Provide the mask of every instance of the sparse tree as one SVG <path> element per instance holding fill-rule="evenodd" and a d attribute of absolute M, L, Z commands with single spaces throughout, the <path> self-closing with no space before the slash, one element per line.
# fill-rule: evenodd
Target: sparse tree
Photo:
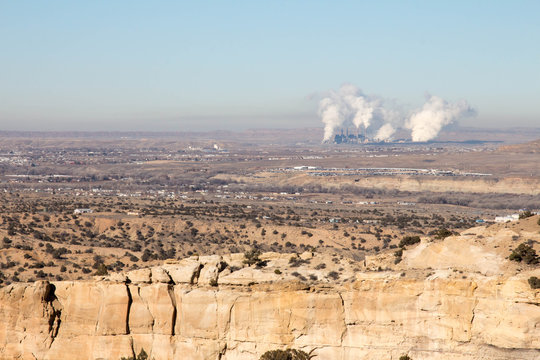
<path fill-rule="evenodd" d="M 108 271 L 106 265 L 104 263 L 100 263 L 94 275 L 100 276 L 104 276 L 108 275 Z"/>
<path fill-rule="evenodd" d="M 518 262 L 523 262 L 527 264 L 535 264 L 539 263 L 539 260 L 535 250 L 531 246 L 526 244 L 527 243 L 522 243 L 510 254 L 509 259 L 510 260 Z"/>
<path fill-rule="evenodd" d="M 528 282 L 532 290 L 533 289 L 540 289 L 540 279 L 537 277 L 533 276 L 528 279 Z"/>
<path fill-rule="evenodd" d="M 243 263 L 248 265 L 249 266 L 250 266 L 257 263 L 261 261 L 259 257 L 261 254 L 261 252 L 260 251 L 256 249 L 253 249 L 244 253 L 244 258 Z"/>

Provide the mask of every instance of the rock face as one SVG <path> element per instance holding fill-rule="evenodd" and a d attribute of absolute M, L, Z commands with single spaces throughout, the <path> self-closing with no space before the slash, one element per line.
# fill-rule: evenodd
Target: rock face
<path fill-rule="evenodd" d="M 427 277 L 400 276 L 398 272 L 356 272 L 353 279 L 337 284 L 314 282 L 309 285 L 293 280 L 287 275 L 280 279 L 274 271 L 249 269 L 249 284 L 234 277 L 223 263 L 234 263 L 235 258 L 200 257 L 158 267 L 89 281 L 17 284 L 0 289 L 0 359 L 31 359 L 70 360 L 107 359 L 116 360 L 137 354 L 143 347 L 152 359 L 256 360 L 267 350 L 292 347 L 308 351 L 315 349 L 316 359 L 397 359 L 405 353 L 415 359 L 540 359 L 540 291 L 531 289 L 523 276 L 488 276 L 480 273 L 467 278 L 446 276 L 434 273 Z M 284 261 L 283 255 L 277 256 L 275 262 Z M 273 256 L 267 256 L 271 268 Z"/>

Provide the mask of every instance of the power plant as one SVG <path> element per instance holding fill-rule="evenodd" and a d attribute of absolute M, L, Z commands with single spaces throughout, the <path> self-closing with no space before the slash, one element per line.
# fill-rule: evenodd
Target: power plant
<path fill-rule="evenodd" d="M 352 144 L 365 143 L 372 142 L 366 137 L 365 132 L 365 130 L 363 135 L 359 132 L 355 133 L 357 134 L 351 133 L 349 133 L 349 129 L 347 128 L 345 134 L 342 128 L 340 134 L 336 134 L 334 137 L 333 142 L 335 144 L 344 144 L 342 143 Z"/>
<path fill-rule="evenodd" d="M 460 118 L 475 115 L 475 110 L 469 106 L 467 102 L 463 100 L 451 103 L 437 96 L 429 95 L 421 108 L 415 109 L 409 113 L 403 111 L 391 101 L 375 96 L 366 95 L 356 86 L 349 84 L 345 84 L 337 91 L 330 91 L 327 96 L 321 99 L 319 103 L 319 115 L 324 125 L 323 143 L 334 143 L 338 144 L 351 143 L 384 142 L 390 141 L 398 129 L 404 129 L 410 131 L 411 142 L 425 142 L 434 139 L 444 127 L 451 124 Z M 356 133 L 349 133 L 349 127 L 357 128 Z"/>
<path fill-rule="evenodd" d="M 340 132 L 334 135 L 332 140 L 323 141 L 326 143 L 341 144 L 375 144 L 395 142 L 402 142 L 408 140 L 402 139 L 398 140 L 384 139 L 378 139 L 370 137 L 366 132 L 364 127 L 363 131 L 357 130 L 356 133 L 349 131 L 349 127 L 345 129 L 341 128 L 339 130 Z"/>

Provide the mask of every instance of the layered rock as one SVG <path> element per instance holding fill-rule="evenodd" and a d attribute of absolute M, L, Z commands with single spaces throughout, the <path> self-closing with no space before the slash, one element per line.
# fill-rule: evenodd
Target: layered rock
<path fill-rule="evenodd" d="M 0 290 L 0 359 L 108 359 L 115 360 L 136 354 L 143 348 L 154 359 L 178 359 L 225 360 L 256 359 L 267 350 L 290 347 L 314 351 L 318 359 L 396 359 L 406 353 L 414 359 L 540 359 L 540 292 L 530 288 L 524 275 L 495 275 L 477 274 L 457 277 L 451 272 L 436 271 L 422 276 L 388 272 L 350 271 L 353 276 L 338 284 L 327 279 L 306 283 L 289 274 L 276 275 L 275 267 L 283 268 L 291 255 L 266 254 L 267 267 L 260 269 L 250 267 L 231 272 L 231 264 L 241 265 L 241 257 L 202 257 L 88 281 L 41 282 L 11 285 Z M 299 273 L 314 274 L 313 266 L 306 264 L 296 268 Z"/>

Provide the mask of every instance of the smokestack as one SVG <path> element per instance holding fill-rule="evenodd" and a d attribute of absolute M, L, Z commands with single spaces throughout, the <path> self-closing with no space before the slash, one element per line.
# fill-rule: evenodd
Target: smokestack
<path fill-rule="evenodd" d="M 366 132 L 366 128 L 364 125 L 363 130 L 363 142 L 365 143 L 369 142 L 367 140 Z"/>

